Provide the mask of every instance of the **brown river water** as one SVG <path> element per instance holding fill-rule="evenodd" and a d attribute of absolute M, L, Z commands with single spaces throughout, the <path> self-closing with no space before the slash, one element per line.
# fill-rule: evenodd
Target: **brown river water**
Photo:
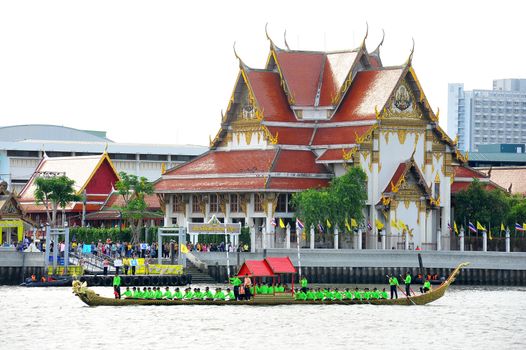
<path fill-rule="evenodd" d="M 0 349 L 127 349 L 261 349 L 270 350 L 295 349 L 526 349 L 526 288 L 514 287 L 451 287 L 443 298 L 426 306 L 321 305 L 261 306 L 166 306 L 88 307 L 71 293 L 71 288 L 31 288 L 0 286 Z M 111 296 L 111 288 L 93 288 L 102 295 Z"/>

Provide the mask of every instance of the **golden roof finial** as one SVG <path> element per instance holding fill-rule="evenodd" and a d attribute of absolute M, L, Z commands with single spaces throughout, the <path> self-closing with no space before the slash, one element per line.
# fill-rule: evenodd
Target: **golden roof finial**
<path fill-rule="evenodd" d="M 105 144 L 104 152 L 102 153 L 107 153 L 108 145 L 107 141 Z"/>
<path fill-rule="evenodd" d="M 366 32 L 362 42 L 362 45 L 360 46 L 365 47 L 365 42 L 368 36 L 368 32 L 369 28 L 368 26 L 368 22 L 366 20 Z"/>
<path fill-rule="evenodd" d="M 236 43 L 234 40 L 233 48 L 235 57 L 238 59 L 240 68 L 242 68 L 246 66 L 238 54 L 236 50 Z"/>
<path fill-rule="evenodd" d="M 407 60 L 407 65 L 410 65 L 412 63 L 413 53 L 414 55 L 415 42 L 413 37 L 412 40 L 412 48 L 409 56 Z"/>
<path fill-rule="evenodd" d="M 286 48 L 288 48 L 286 49 L 290 51 L 290 48 L 287 41 L 286 34 L 287 32 L 285 28 L 284 35 L 284 42 Z"/>

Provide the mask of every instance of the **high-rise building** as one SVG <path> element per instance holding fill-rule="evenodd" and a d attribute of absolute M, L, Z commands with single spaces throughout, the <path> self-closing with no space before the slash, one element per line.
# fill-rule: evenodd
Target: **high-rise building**
<path fill-rule="evenodd" d="M 448 123 L 447 130 L 449 135 L 453 136 L 458 135 L 458 148 L 467 151 L 478 151 L 478 146 L 485 144 L 509 143 L 521 144 L 526 143 L 526 79 L 500 79 L 493 81 L 493 90 L 476 90 L 468 91 L 464 90 L 464 85 L 459 83 L 449 84 L 448 97 Z"/>

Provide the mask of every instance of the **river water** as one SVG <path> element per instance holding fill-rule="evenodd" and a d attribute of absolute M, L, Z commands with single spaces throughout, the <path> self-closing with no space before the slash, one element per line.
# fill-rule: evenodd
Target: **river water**
<path fill-rule="evenodd" d="M 244 306 L 174 306 L 88 307 L 71 293 L 71 288 L 29 288 L 0 286 L 0 349 L 192 349 L 264 349 L 268 350 L 301 349 L 526 349 L 526 288 L 480 288 L 452 286 L 442 299 L 425 306 L 320 305 L 256 307 Z M 111 296 L 111 288 L 93 288 L 102 295 Z"/>

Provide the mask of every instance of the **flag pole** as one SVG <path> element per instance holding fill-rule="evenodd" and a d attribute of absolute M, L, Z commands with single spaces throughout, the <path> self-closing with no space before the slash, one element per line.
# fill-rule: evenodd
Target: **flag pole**
<path fill-rule="evenodd" d="M 298 265 L 298 275 L 300 282 L 301 280 L 302 275 L 301 272 L 301 265 L 300 246 L 300 233 L 299 228 L 297 222 L 296 225 L 296 229 L 297 243 L 297 247 Z"/>

